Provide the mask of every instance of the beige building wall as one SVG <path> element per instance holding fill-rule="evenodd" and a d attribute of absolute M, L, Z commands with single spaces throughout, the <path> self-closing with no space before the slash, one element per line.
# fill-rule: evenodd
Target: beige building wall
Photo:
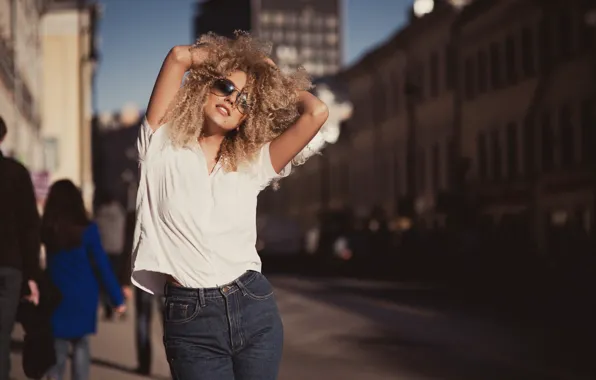
<path fill-rule="evenodd" d="M 22 1 L 0 0 L 0 66 L 2 70 L 0 81 L 0 115 L 5 121 L 9 130 L 8 136 L 2 146 L 3 151 L 13 156 L 22 162 L 33 172 L 38 172 L 44 169 L 43 160 L 43 143 L 39 132 L 40 126 L 40 116 L 39 103 L 41 94 L 40 67 L 39 63 L 41 52 L 39 36 L 39 27 L 43 1 Z"/>
<path fill-rule="evenodd" d="M 410 118 L 403 119 L 404 124 L 412 123 L 407 134 L 411 133 L 415 134 L 415 185 L 410 188 L 415 188 L 414 200 L 418 215 L 424 218 L 430 224 L 442 224 L 442 218 L 436 213 L 435 206 L 439 194 L 449 189 L 449 167 L 452 163 L 452 146 L 454 135 L 455 109 L 454 98 L 456 89 L 453 74 L 449 72 L 448 51 L 452 41 L 451 31 L 457 14 L 450 11 L 437 11 L 424 19 L 414 21 L 411 26 L 411 32 L 404 42 L 403 52 L 406 62 L 405 67 L 408 81 L 417 91 L 410 95 L 413 105 L 411 109 L 404 112 L 413 112 Z M 409 96 L 404 93 L 401 97 Z"/>
<path fill-rule="evenodd" d="M 42 30 L 43 46 L 44 92 L 42 133 L 46 143 L 48 167 L 51 174 L 51 181 L 66 178 L 71 180 L 82 189 L 86 204 L 91 205 L 93 190 L 91 167 L 91 119 L 92 115 L 91 104 L 94 64 L 89 59 L 92 34 L 93 29 L 90 25 L 89 9 L 70 9 L 50 10 L 44 17 Z"/>

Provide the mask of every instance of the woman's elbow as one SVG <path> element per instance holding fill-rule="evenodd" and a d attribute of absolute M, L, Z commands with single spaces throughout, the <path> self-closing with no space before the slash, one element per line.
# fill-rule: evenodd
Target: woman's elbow
<path fill-rule="evenodd" d="M 190 59 L 190 52 L 187 46 L 180 45 L 176 46 L 175 46 L 169 51 L 168 58 L 172 60 L 173 62 L 181 64 L 187 64 Z"/>
<path fill-rule="evenodd" d="M 313 108 L 312 113 L 311 113 L 314 118 L 321 123 L 321 125 L 325 123 L 329 115 L 329 111 L 328 107 L 324 102 L 320 101 L 319 101 L 315 107 Z"/>

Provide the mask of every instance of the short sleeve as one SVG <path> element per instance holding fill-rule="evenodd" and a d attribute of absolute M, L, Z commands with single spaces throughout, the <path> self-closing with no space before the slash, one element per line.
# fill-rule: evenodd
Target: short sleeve
<path fill-rule="evenodd" d="M 270 153 L 270 142 L 264 145 L 261 149 L 259 153 L 257 161 L 258 179 L 261 190 L 268 186 L 271 181 L 277 179 L 286 177 L 290 174 L 292 165 L 293 164 L 289 163 L 282 169 L 280 173 L 277 173 L 273 167 L 271 160 Z"/>
<path fill-rule="evenodd" d="M 165 139 L 165 129 L 165 125 L 160 126 L 156 131 L 153 131 L 145 116 L 140 127 L 137 140 L 137 147 L 139 159 L 140 161 L 144 161 L 150 153 L 149 154 L 151 146 L 156 144 L 156 140 L 161 140 Z"/>

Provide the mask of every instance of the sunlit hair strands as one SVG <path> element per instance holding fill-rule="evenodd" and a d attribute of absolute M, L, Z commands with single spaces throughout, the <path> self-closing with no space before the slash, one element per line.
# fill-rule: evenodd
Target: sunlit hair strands
<path fill-rule="evenodd" d="M 244 32 L 237 31 L 235 38 L 231 39 L 213 34 L 204 35 L 193 46 L 200 46 L 209 49 L 208 58 L 200 64 L 192 67 L 162 121 L 168 124 L 170 138 L 175 146 L 183 147 L 194 144 L 201 135 L 204 119 L 203 108 L 209 91 L 215 80 L 226 76 L 232 72 L 238 70 L 246 72 L 248 79 L 245 87 L 251 107 L 247 117 L 239 128 L 227 134 L 220 148 L 219 158 L 225 171 L 235 171 L 244 163 L 254 159 L 256 153 L 263 144 L 273 140 L 295 122 L 299 115 L 297 107 L 299 91 L 312 89 L 311 78 L 303 68 L 291 73 L 284 73 L 264 61 L 269 55 L 271 48 L 270 44 L 260 41 Z"/>

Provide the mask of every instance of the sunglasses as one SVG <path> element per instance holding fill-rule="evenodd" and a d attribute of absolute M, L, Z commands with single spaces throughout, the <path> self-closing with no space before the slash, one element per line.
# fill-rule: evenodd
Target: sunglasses
<path fill-rule="evenodd" d="M 238 92 L 234 105 L 240 113 L 244 115 L 250 112 L 251 106 L 249 102 L 246 94 L 240 90 L 236 88 L 233 82 L 225 78 L 221 78 L 216 80 L 212 86 L 211 91 L 214 95 L 222 97 L 227 97 L 231 96 L 234 92 Z"/>

